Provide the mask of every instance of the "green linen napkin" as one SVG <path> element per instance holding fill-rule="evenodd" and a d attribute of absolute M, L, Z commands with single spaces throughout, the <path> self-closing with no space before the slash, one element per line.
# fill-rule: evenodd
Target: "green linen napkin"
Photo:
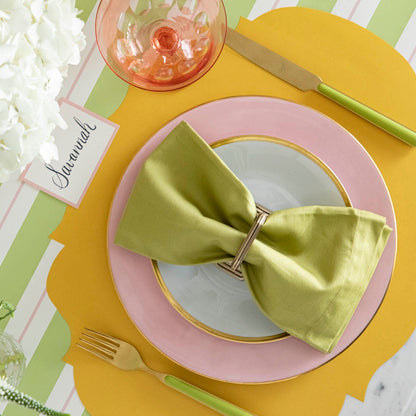
<path fill-rule="evenodd" d="M 265 315 L 288 333 L 303 340 L 323 352 L 330 352 L 341 337 L 370 280 L 391 232 L 383 217 L 372 213 L 347 207 L 308 206 L 272 212 L 250 249 L 242 265 L 243 275 L 252 295 Z M 186 122 L 181 122 L 152 153 L 141 168 L 118 228 L 115 239 L 116 244 L 150 258 L 173 264 L 184 265 L 221 262 L 232 260 L 256 217 L 255 201 L 248 190 L 198 134 Z"/>

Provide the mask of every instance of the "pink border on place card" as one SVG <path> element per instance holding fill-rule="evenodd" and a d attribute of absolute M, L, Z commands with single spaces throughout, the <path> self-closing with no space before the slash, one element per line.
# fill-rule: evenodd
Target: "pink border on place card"
<path fill-rule="evenodd" d="M 28 165 L 20 176 L 20 179 L 24 182 L 29 184 L 35 188 L 44 192 L 54 197 L 75 208 L 79 208 L 80 205 L 100 165 L 110 146 L 114 138 L 117 133 L 120 126 L 113 122 L 65 98 L 61 98 L 58 103 L 61 107 L 63 102 L 83 112 L 88 114 L 96 119 L 113 127 L 114 131 L 110 138 L 101 155 L 95 167 L 86 183 L 80 196 L 76 202 L 71 201 L 66 198 L 62 197 L 48 189 L 27 178 L 26 175 L 31 165 L 32 164 Z"/>

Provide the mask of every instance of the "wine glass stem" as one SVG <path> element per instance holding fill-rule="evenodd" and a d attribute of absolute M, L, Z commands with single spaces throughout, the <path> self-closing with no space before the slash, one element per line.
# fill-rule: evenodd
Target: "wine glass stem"
<path fill-rule="evenodd" d="M 152 38 L 151 42 L 154 49 L 158 51 L 163 53 L 170 52 L 174 52 L 178 49 L 179 45 L 179 36 L 176 30 L 171 27 L 167 26 L 162 26 L 155 31 Z"/>

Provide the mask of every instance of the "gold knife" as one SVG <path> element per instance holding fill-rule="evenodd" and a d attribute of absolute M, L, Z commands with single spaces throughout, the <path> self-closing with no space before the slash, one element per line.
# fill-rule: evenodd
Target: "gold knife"
<path fill-rule="evenodd" d="M 412 146 L 416 146 L 416 132 L 395 121 L 324 83 L 321 78 L 249 38 L 230 28 L 227 28 L 226 44 L 235 51 L 244 57 L 260 67 L 295 87 L 303 91 L 313 90 L 321 94 L 351 111 L 397 138 Z"/>

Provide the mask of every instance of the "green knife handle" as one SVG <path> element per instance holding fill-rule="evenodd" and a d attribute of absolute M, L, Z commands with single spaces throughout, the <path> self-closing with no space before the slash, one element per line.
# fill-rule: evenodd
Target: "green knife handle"
<path fill-rule="evenodd" d="M 412 146 L 416 146 L 416 132 L 391 119 L 335 89 L 322 82 L 317 88 L 318 92 L 337 103 L 345 107 L 371 123 L 382 129 Z"/>
<path fill-rule="evenodd" d="M 209 393 L 194 386 L 172 375 L 165 375 L 163 380 L 165 384 L 186 395 L 225 416 L 254 416 L 254 415 L 228 402 Z"/>

